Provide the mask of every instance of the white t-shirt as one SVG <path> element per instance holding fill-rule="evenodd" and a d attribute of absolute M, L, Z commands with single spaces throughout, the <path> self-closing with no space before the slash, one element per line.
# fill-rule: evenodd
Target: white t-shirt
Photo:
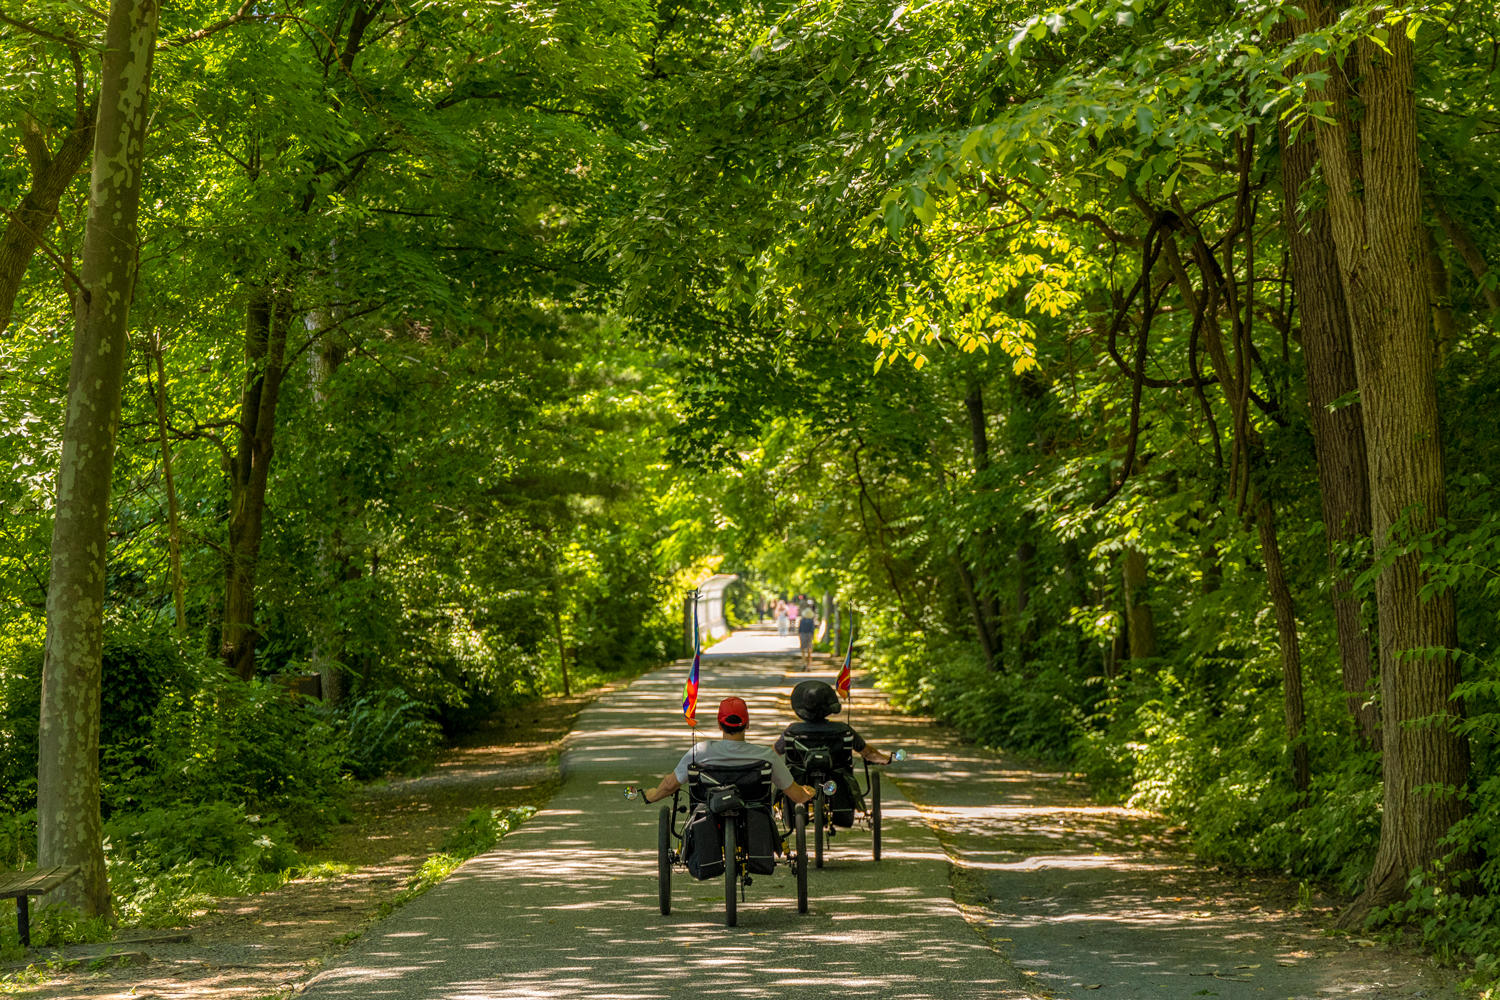
<path fill-rule="evenodd" d="M 703 766 L 715 764 L 756 764 L 768 760 L 772 766 L 772 779 L 777 788 L 783 790 L 795 783 L 783 757 L 772 748 L 737 740 L 720 739 L 700 741 L 682 757 L 674 770 L 674 774 L 681 785 L 686 786 L 688 779 L 688 767 L 694 763 Z"/>

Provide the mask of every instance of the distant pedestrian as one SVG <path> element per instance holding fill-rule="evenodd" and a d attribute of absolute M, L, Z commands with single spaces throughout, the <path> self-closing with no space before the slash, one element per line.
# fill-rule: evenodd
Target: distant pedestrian
<path fill-rule="evenodd" d="M 817 623 L 813 611 L 810 609 L 799 617 L 798 626 L 799 643 L 803 662 L 804 671 L 810 671 L 814 637 Z"/>
<path fill-rule="evenodd" d="M 790 633 L 796 634 L 798 630 L 798 626 L 801 610 L 797 600 L 795 598 L 787 602 L 788 629 Z"/>
<path fill-rule="evenodd" d="M 775 606 L 775 615 L 778 631 L 778 636 L 783 637 L 788 635 L 789 621 L 786 601 L 778 597 Z"/>

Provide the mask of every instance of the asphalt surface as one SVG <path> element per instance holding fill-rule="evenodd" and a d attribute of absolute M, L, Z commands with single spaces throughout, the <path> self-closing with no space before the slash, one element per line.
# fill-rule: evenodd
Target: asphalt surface
<path fill-rule="evenodd" d="M 1149 815 L 1094 804 L 1072 779 L 960 742 L 948 729 L 883 711 L 881 699 L 857 681 L 851 721 L 873 744 L 910 749 L 913 759 L 884 773 L 882 861 L 872 861 L 867 831 L 841 832 L 823 868 L 809 873 L 810 913 L 798 915 L 791 870 L 754 878 L 733 929 L 723 926 L 722 882 L 674 877 L 672 915 L 660 916 L 656 898 L 656 807 L 623 799 L 625 784 L 653 784 L 690 745 L 680 712 L 685 665 L 679 664 L 646 676 L 586 708 L 561 762 L 567 780 L 549 807 L 434 889 L 373 928 L 301 995 L 311 998 L 459 1000 L 646 1000 L 689 996 L 751 998 L 853 997 L 910 1000 L 949 998 L 1147 998 L 1459 1000 L 1453 975 L 1369 941 L 1323 934 L 1317 912 L 1295 909 L 1295 887 L 1279 880 L 1227 875 L 1193 862 Z M 747 698 L 752 718 L 750 740 L 769 743 L 792 718 L 786 696 L 801 678 L 795 638 L 764 629 L 738 633 L 704 656 L 699 716 L 712 736 L 716 702 L 730 693 Z M 811 674 L 833 680 L 827 660 Z"/>
<path fill-rule="evenodd" d="M 1028 997 L 1023 977 L 971 928 L 949 893 L 949 860 L 936 834 L 890 782 L 884 786 L 882 861 L 872 861 L 868 832 L 841 832 L 822 868 L 809 872 L 809 914 L 798 915 L 791 869 L 753 879 L 734 929 L 723 925 L 722 880 L 674 879 L 672 915 L 663 917 L 657 908 L 656 831 L 658 808 L 623 798 L 626 783 L 654 783 L 690 745 L 680 711 L 685 670 L 676 666 L 650 674 L 586 708 L 561 762 L 566 781 L 552 802 L 493 850 L 466 863 L 450 878 L 376 926 L 300 994 L 313 1000 L 399 998 L 430 1000 L 529 1000 L 572 998 L 631 1000 L 695 996 L 762 998 L 851 996 L 914 1000 Z M 750 703 L 752 741 L 770 742 L 792 718 L 786 698 L 797 679 L 796 640 L 761 631 L 737 634 L 704 656 L 699 719 L 711 726 L 718 699 L 736 693 Z"/>

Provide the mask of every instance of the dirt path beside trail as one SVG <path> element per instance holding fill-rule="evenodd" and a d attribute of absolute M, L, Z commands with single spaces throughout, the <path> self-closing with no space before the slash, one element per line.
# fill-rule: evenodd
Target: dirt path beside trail
<path fill-rule="evenodd" d="M 550 798 L 557 781 L 555 759 L 582 708 L 602 692 L 598 689 L 575 697 L 554 699 L 521 707 L 444 753 L 427 774 L 362 787 L 352 802 L 355 819 L 333 831 L 330 842 L 308 852 L 309 859 L 358 866 L 354 873 L 326 879 L 301 878 L 260 896 L 221 899 L 184 930 L 191 936 L 186 942 L 163 941 L 164 932 L 121 933 L 122 940 L 109 946 L 80 946 L 34 955 L 33 961 L 72 960 L 109 951 L 126 957 L 89 961 L 73 967 L 39 967 L 31 974 L 6 969 L 0 992 L 36 1000 L 253 1000 L 287 997 L 348 940 L 359 935 L 402 890 L 448 835 L 476 807 L 540 806 Z M 129 938 L 147 935 L 158 940 L 132 942 Z"/>

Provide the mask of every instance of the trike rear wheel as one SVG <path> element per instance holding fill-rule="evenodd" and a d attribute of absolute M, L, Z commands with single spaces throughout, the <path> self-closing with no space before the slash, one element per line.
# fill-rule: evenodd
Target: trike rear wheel
<path fill-rule="evenodd" d="M 794 814 L 796 855 L 794 864 L 796 877 L 798 909 L 799 914 L 805 914 L 808 910 L 807 881 L 808 876 L 807 867 L 807 813 L 805 805 L 797 804 Z"/>
<path fill-rule="evenodd" d="M 725 919 L 727 927 L 735 927 L 737 922 L 738 867 L 736 818 L 732 816 L 724 816 L 724 853 L 725 869 L 724 878 L 726 914 Z"/>

